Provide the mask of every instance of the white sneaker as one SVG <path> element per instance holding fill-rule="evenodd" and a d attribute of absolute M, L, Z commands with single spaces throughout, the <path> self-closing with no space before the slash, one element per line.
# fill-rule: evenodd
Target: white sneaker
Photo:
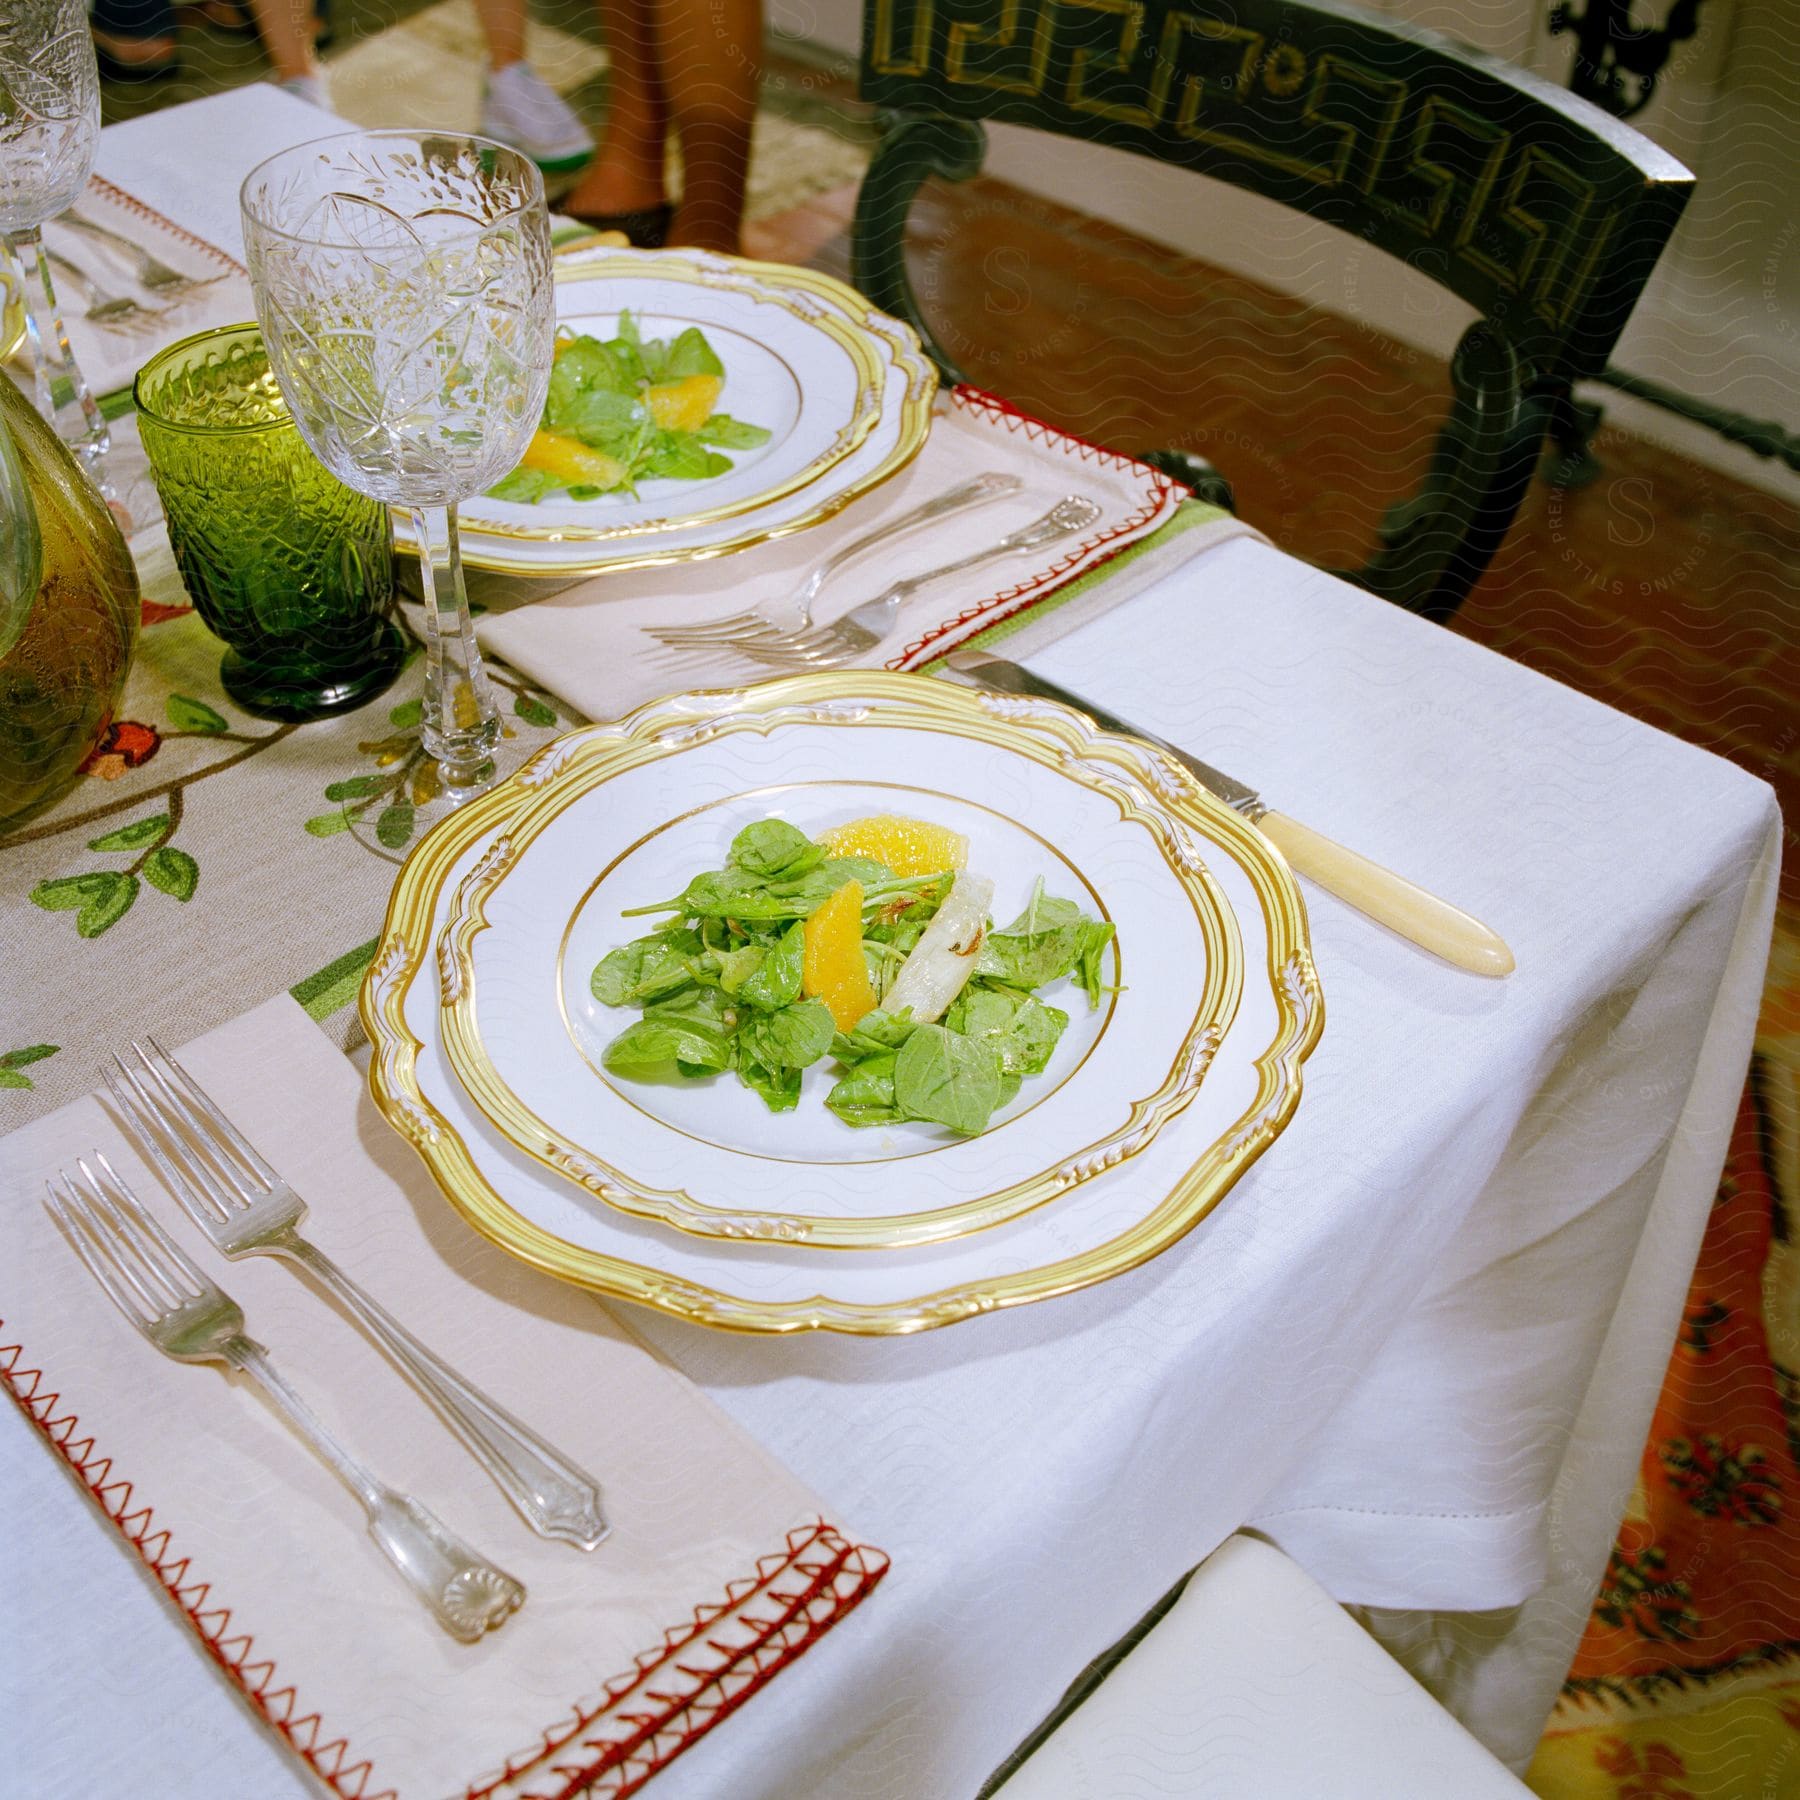
<path fill-rule="evenodd" d="M 529 155 L 545 173 L 556 174 L 574 171 L 592 160 L 595 142 L 570 105 L 544 81 L 528 63 L 520 61 L 490 76 L 484 100 L 480 133 L 507 144 Z"/>
<path fill-rule="evenodd" d="M 276 84 L 283 90 L 328 113 L 332 111 L 328 81 L 322 70 L 308 75 L 289 78 Z"/>

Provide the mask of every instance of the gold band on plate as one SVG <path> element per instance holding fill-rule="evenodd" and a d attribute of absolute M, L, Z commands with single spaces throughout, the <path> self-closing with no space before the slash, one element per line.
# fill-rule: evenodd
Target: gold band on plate
<path fill-rule="evenodd" d="M 594 279 L 605 271 L 592 265 L 611 259 L 625 264 L 630 275 L 689 283 L 779 306 L 837 341 L 851 357 L 859 376 L 857 412 L 828 450 L 789 481 L 729 506 L 625 526 L 512 526 L 472 517 L 461 522 L 462 559 L 470 566 L 519 575 L 571 576 L 707 559 L 787 535 L 821 522 L 892 476 L 916 456 L 927 436 L 938 374 L 910 327 L 875 310 L 860 294 L 835 278 L 812 271 L 734 257 L 655 254 L 579 245 L 557 255 L 554 272 L 559 283 Z M 802 515 L 773 527 L 751 528 L 718 543 L 658 548 L 633 541 L 755 513 L 816 482 L 855 451 L 882 422 L 888 371 L 912 363 L 894 445 L 878 464 L 842 488 L 832 490 Z M 508 540 L 570 544 L 571 558 L 554 562 L 523 557 L 507 550 Z M 579 557 L 574 546 L 619 542 L 620 554 Z M 408 537 L 409 520 L 396 510 L 396 544 L 417 554 Z M 829 303 L 830 311 L 797 305 L 790 296 L 798 292 Z M 886 339 L 885 354 L 878 354 L 874 340 Z"/>
<path fill-rule="evenodd" d="M 479 1033 L 473 945 L 487 923 L 486 907 L 538 835 L 576 801 L 619 774 L 678 752 L 660 737 L 596 740 L 583 746 L 511 821 L 505 834 L 506 851 L 485 859 L 460 885 L 439 945 L 442 992 L 441 1024 L 447 1057 L 475 1108 L 514 1146 L 621 1212 L 648 1218 L 699 1237 L 767 1241 L 826 1249 L 898 1249 L 940 1242 L 1004 1223 L 1135 1157 L 1192 1102 L 1237 1010 L 1243 982 L 1241 937 L 1211 874 L 1178 837 L 1163 805 L 1144 808 L 1142 787 L 1116 779 L 1121 768 L 1136 776 L 1138 764 L 1120 743 L 1095 745 L 1081 760 L 1067 756 L 1061 745 L 957 708 L 913 704 L 903 714 L 883 710 L 884 725 L 931 730 L 1003 746 L 1114 802 L 1123 818 L 1144 828 L 1194 913 L 1205 950 L 1205 972 L 1195 1012 L 1166 1071 L 1151 1092 L 1130 1102 L 1124 1116 L 1087 1145 L 1004 1187 L 945 1206 L 907 1213 L 850 1217 L 714 1206 L 683 1190 L 652 1187 L 557 1131 L 520 1099 L 494 1064 Z M 722 722 L 713 736 L 768 729 L 753 709 Z M 959 695 L 961 689 L 934 682 L 932 688 Z"/>
<path fill-rule="evenodd" d="M 1087 1287 L 1132 1269 L 1164 1250 L 1199 1222 L 1284 1129 L 1300 1099 L 1302 1066 L 1322 1031 L 1325 1010 L 1311 955 L 1303 900 L 1285 863 L 1252 825 L 1205 793 L 1173 759 L 1095 729 L 1081 714 L 1048 703 L 977 694 L 930 677 L 862 672 L 811 675 L 653 702 L 615 725 L 585 727 L 549 745 L 506 782 L 441 823 L 406 861 L 393 891 L 381 937 L 359 996 L 360 1013 L 374 1048 L 369 1084 L 378 1108 L 423 1157 L 445 1195 L 474 1228 L 528 1265 L 610 1297 L 647 1305 L 697 1324 L 762 1334 L 820 1330 L 872 1336 L 908 1334 Z M 1104 1243 L 1035 1269 L 1015 1270 L 889 1303 L 834 1300 L 755 1301 L 564 1241 L 523 1216 L 492 1188 L 455 1130 L 417 1085 L 419 1042 L 404 1021 L 408 992 L 431 959 L 431 927 L 444 883 L 463 854 L 514 818 L 594 739 L 642 743 L 660 734 L 695 742 L 729 729 L 744 715 L 765 733 L 791 721 L 853 728 L 878 708 L 886 725 L 898 721 L 1018 748 L 1021 737 L 1045 736 L 1075 759 L 1114 760 L 1191 829 L 1233 858 L 1251 883 L 1262 911 L 1276 1027 L 1255 1059 L 1258 1088 L 1244 1112 L 1204 1150 L 1145 1217 Z"/>
<path fill-rule="evenodd" d="M 818 457 L 777 484 L 725 505 L 618 525 L 567 523 L 551 526 L 515 525 L 472 514 L 461 520 L 462 535 L 544 542 L 604 542 L 682 530 L 732 517 L 787 497 L 851 454 L 880 422 L 886 371 L 873 349 L 866 328 L 832 314 L 796 306 L 783 290 L 799 284 L 783 283 L 780 287 L 713 279 L 685 264 L 653 269 L 634 262 L 629 273 L 636 278 L 681 281 L 740 296 L 758 305 L 773 304 L 837 344 L 850 360 L 856 376 L 856 402 L 852 415 Z M 604 272 L 559 267 L 558 281 L 592 280 Z M 704 329 L 711 321 L 684 319 L 685 323 Z M 797 384 L 799 376 L 784 362 Z"/>

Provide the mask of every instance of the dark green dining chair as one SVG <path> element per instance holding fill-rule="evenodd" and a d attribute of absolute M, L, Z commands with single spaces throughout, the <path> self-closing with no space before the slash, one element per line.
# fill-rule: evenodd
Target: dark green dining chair
<path fill-rule="evenodd" d="M 981 171 L 988 117 L 1088 140 L 1195 170 L 1321 219 L 1417 269 L 1478 312 L 1451 358 L 1452 403 L 1420 491 L 1388 509 L 1374 556 L 1348 578 L 1429 618 L 1448 618 L 1486 567 L 1518 510 L 1549 427 L 1568 407 L 1571 384 L 1601 370 L 1689 196 L 1692 175 L 1648 139 L 1567 91 L 1439 35 L 1336 5 L 1253 0 L 865 0 L 860 93 L 879 109 L 880 140 L 859 195 L 852 235 L 855 282 L 876 304 L 913 324 L 948 377 L 960 374 L 923 314 L 906 275 L 905 228 L 913 198 L 930 175 L 964 181 Z M 1180 476 L 1179 451 L 1151 457 Z"/>

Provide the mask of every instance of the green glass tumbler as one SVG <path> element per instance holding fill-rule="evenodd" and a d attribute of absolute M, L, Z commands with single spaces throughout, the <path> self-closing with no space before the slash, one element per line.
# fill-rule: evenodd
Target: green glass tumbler
<path fill-rule="evenodd" d="M 293 424 L 255 323 L 198 333 L 164 349 L 142 368 L 134 385 L 140 435 L 169 525 L 171 544 L 184 584 L 204 622 L 228 646 L 219 670 L 224 688 L 245 711 L 266 718 L 300 722 L 351 710 L 388 688 L 404 665 L 407 643 L 393 621 L 395 569 L 387 508 L 341 484 L 314 456 Z"/>

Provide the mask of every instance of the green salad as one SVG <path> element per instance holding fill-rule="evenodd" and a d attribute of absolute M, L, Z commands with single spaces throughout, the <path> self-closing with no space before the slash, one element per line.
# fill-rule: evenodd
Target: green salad
<path fill-rule="evenodd" d="M 835 855 L 784 819 L 764 819 L 736 834 L 724 868 L 697 873 L 681 894 L 630 910 L 622 916 L 669 915 L 658 928 L 610 951 L 591 972 L 591 992 L 604 1005 L 641 1011 L 603 1050 L 604 1067 L 616 1075 L 710 1077 L 732 1071 L 776 1113 L 798 1105 L 803 1070 L 828 1060 L 834 1079 L 824 1104 L 855 1128 L 925 1121 L 965 1136 L 977 1134 L 1051 1058 L 1070 1015 L 1038 992 L 1068 977 L 1095 1008 L 1107 990 L 1101 963 L 1115 928 L 1035 885 L 1019 917 L 997 930 L 987 915 L 993 883 L 964 869 L 902 876 L 868 855 Z"/>
<path fill-rule="evenodd" d="M 621 314 L 617 335 L 605 341 L 590 335 L 559 336 L 542 421 L 518 467 L 487 492 L 494 499 L 531 503 L 553 496 L 585 501 L 612 492 L 634 492 L 637 482 L 654 478 L 702 479 L 728 472 L 734 465 L 725 451 L 755 448 L 769 441 L 769 430 L 714 411 L 726 381 L 723 363 L 698 327 L 688 327 L 672 340 L 644 339 L 629 310 Z"/>

